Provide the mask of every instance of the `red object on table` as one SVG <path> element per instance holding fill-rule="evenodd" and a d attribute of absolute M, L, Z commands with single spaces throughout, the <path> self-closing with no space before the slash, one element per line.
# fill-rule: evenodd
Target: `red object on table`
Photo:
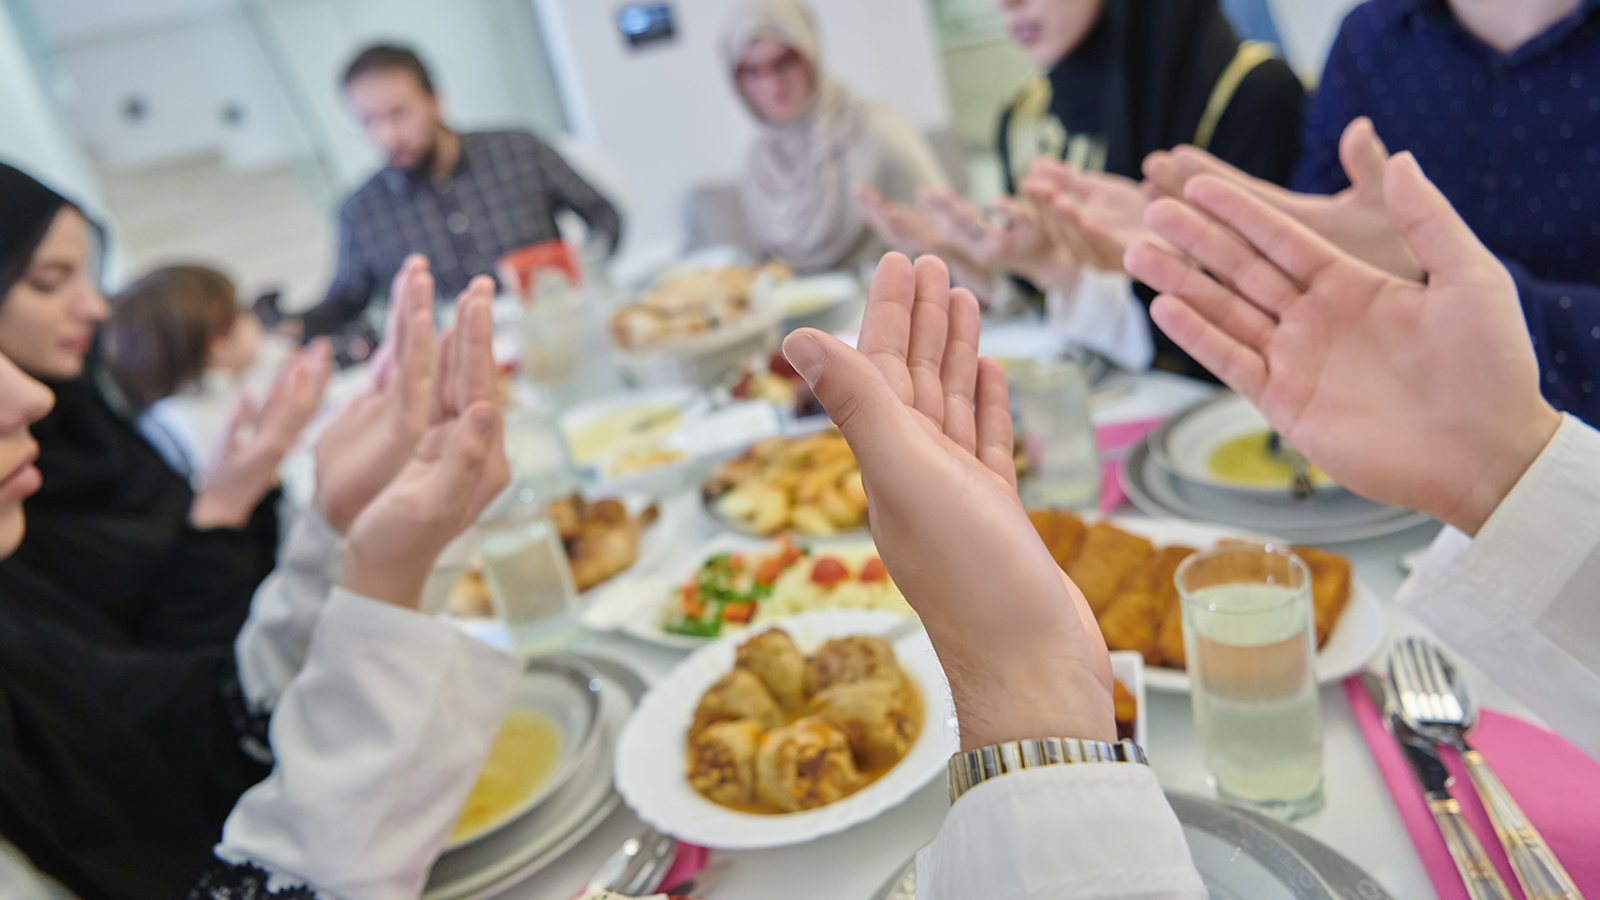
<path fill-rule="evenodd" d="M 511 251 L 500 258 L 497 267 L 503 280 L 510 278 L 515 283 L 502 285 L 527 303 L 535 299 L 532 295 L 537 273 L 544 268 L 559 270 L 573 287 L 581 286 L 581 272 L 575 255 L 570 246 L 560 239 L 552 239 Z"/>
<path fill-rule="evenodd" d="M 1520 719 L 1486 709 L 1469 738 L 1473 746 L 1491 766 L 1532 824 L 1538 829 L 1575 883 L 1590 898 L 1600 894 L 1600 764 L 1554 733 Z M 1440 900 L 1467 900 L 1468 895 L 1409 766 L 1357 674 L 1343 681 L 1346 695 L 1366 743 Z M 1455 780 L 1450 790 L 1460 804 L 1463 815 L 1515 898 L 1525 897 L 1462 762 L 1452 750 L 1441 748 L 1440 754 Z"/>
<path fill-rule="evenodd" d="M 1111 512 L 1126 500 L 1126 494 L 1122 485 L 1121 472 L 1126 454 L 1151 431 L 1165 421 L 1165 417 L 1148 419 L 1102 426 L 1096 429 L 1096 439 L 1102 466 L 1102 485 L 1099 509 L 1102 514 Z"/>

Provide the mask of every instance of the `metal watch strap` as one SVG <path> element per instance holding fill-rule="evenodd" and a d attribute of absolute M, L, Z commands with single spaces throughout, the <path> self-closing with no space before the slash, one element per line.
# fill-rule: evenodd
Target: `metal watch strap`
<path fill-rule="evenodd" d="M 1046 766 L 1082 763 L 1131 763 L 1149 765 L 1144 752 L 1132 739 L 1126 739 L 1113 743 L 1063 738 L 1022 739 L 953 754 L 948 765 L 950 797 L 952 802 L 979 783 L 1013 771 Z"/>

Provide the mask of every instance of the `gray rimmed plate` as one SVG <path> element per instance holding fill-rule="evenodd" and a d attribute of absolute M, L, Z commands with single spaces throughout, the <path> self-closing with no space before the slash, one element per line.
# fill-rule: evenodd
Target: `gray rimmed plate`
<path fill-rule="evenodd" d="M 1370 875 L 1320 842 L 1290 827 L 1216 801 L 1188 795 L 1168 793 L 1168 800 L 1183 827 L 1193 858 L 1211 896 L 1217 900 L 1390 900 L 1390 896 Z M 885 884 L 872 900 L 915 900 L 916 874 L 914 859 Z"/>
<path fill-rule="evenodd" d="M 1155 466 L 1172 476 L 1177 490 L 1199 502 L 1246 502 L 1270 505 L 1313 506 L 1348 496 L 1348 491 L 1319 473 L 1315 480 L 1317 493 L 1309 499 L 1299 500 L 1292 495 L 1292 477 L 1285 466 L 1283 480 L 1275 484 L 1242 482 L 1219 475 L 1212 469 L 1212 456 L 1225 444 L 1237 439 L 1259 440 L 1258 448 L 1265 457 L 1270 427 L 1265 418 L 1247 399 L 1231 391 L 1220 391 L 1212 396 L 1176 413 L 1151 432 L 1149 439 L 1150 455 Z"/>

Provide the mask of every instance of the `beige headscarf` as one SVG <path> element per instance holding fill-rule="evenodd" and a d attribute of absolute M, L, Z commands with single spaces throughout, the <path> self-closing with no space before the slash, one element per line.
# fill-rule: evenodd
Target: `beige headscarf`
<path fill-rule="evenodd" d="M 816 91 L 810 109 L 795 122 L 779 125 L 763 122 L 763 132 L 750 152 L 743 192 L 747 215 L 759 244 L 803 272 L 854 265 L 856 252 L 873 237 L 849 193 L 854 182 L 872 182 L 880 159 L 868 124 L 876 109 L 825 74 L 819 63 L 820 44 L 812 13 L 798 0 L 748 0 L 736 10 L 723 36 L 722 53 L 731 74 L 753 40 L 765 36 L 792 48 L 808 60 L 816 76 Z"/>

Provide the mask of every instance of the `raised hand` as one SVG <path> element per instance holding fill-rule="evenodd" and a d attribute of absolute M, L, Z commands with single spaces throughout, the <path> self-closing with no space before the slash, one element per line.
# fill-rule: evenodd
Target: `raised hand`
<path fill-rule="evenodd" d="M 1104 173 L 1087 173 L 1058 160 L 1040 159 L 1030 165 L 1029 175 L 1019 184 L 1022 191 L 1033 203 L 1045 229 L 1057 243 L 1070 248 L 1084 264 L 1103 271 L 1119 272 L 1123 270 L 1122 258 L 1128 247 L 1140 240 L 1158 240 L 1143 222 L 1149 200 L 1139 184 L 1128 178 Z"/>
<path fill-rule="evenodd" d="M 1331 196 L 1297 193 L 1243 172 L 1204 151 L 1188 145 L 1150 154 L 1142 166 L 1153 194 L 1182 198 L 1186 182 L 1199 175 L 1211 175 L 1229 180 L 1297 220 L 1350 255 L 1397 276 L 1419 281 L 1424 273 L 1422 265 L 1408 247 L 1385 205 L 1384 173 L 1389 154 L 1369 119 L 1360 116 L 1347 126 L 1340 141 L 1339 157 L 1352 186 Z"/>
<path fill-rule="evenodd" d="M 994 220 L 953 192 L 943 188 L 924 188 L 919 195 L 918 205 L 940 231 L 946 242 L 974 273 L 970 276 L 962 270 L 957 275 L 980 278 L 986 284 L 998 269 L 1023 276 L 1043 288 L 1068 292 L 1075 286 L 1080 270 L 1079 261 L 1069 249 L 1054 242 L 1041 225 L 1037 214 L 1030 204 L 1011 197 L 1003 197 L 996 201 Z"/>
<path fill-rule="evenodd" d="M 861 466 L 873 538 L 892 577 L 922 618 L 951 683 L 965 748 L 1036 736 L 1114 740 L 1110 668 L 1104 642 L 1080 592 L 1067 580 L 1035 533 L 1016 494 L 1009 401 L 1004 373 L 993 359 L 978 359 L 979 314 L 976 300 L 966 290 L 949 290 L 949 274 L 939 260 L 926 256 L 913 265 L 900 254 L 888 254 L 877 267 L 857 350 L 815 329 L 802 329 L 787 337 L 783 350 L 848 440 Z"/>
<path fill-rule="evenodd" d="M 282 367 L 270 391 L 259 406 L 242 392 L 234 402 L 219 452 L 203 478 L 202 485 L 190 508 L 190 524 L 197 529 L 241 527 L 273 485 L 278 467 L 319 408 L 332 370 L 328 341 L 319 339 L 291 356 Z"/>
<path fill-rule="evenodd" d="M 926 254 L 942 255 L 949 249 L 942 234 L 927 216 L 917 209 L 893 203 L 869 185 L 859 184 L 852 188 L 852 197 L 870 226 L 882 241 L 896 251 L 914 258 Z"/>
<path fill-rule="evenodd" d="M 1199 175 L 1183 189 L 1189 205 L 1168 198 L 1153 203 L 1146 217 L 1151 229 L 1202 265 L 1214 278 L 1151 243 L 1136 244 L 1125 257 L 1129 273 L 1164 293 L 1152 306 L 1152 319 L 1207 368 L 1257 406 L 1276 430 L 1339 483 L 1370 498 L 1424 511 L 1473 535 L 1553 435 L 1561 418 L 1540 396 L 1537 366 L 1511 276 L 1475 237 L 1407 153 L 1388 161 L 1383 177 L 1386 211 L 1430 278 L 1426 285 L 1393 276 L 1351 256 L 1231 180 Z"/>
<path fill-rule="evenodd" d="M 441 550 L 475 521 L 487 504 L 510 482 L 510 470 L 504 447 L 503 417 L 496 400 L 490 292 L 470 288 L 457 303 L 457 323 L 443 338 L 439 355 L 440 365 L 433 383 L 430 422 L 411 459 L 355 519 L 349 528 L 341 585 L 357 593 L 408 608 L 416 608 L 426 578 Z"/>

